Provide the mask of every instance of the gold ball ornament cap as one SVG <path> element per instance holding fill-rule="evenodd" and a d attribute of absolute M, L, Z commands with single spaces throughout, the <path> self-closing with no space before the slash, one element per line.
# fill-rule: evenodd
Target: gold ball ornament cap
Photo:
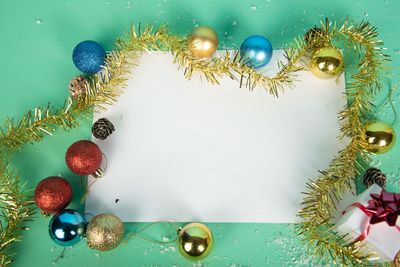
<path fill-rule="evenodd" d="M 213 248 L 214 243 L 214 239 L 211 232 L 208 227 L 203 224 L 199 223 L 190 223 L 185 226 L 179 231 L 178 236 L 178 249 L 181 254 L 187 259 L 194 261 L 202 260 L 208 256 L 211 252 Z"/>
<path fill-rule="evenodd" d="M 377 154 L 387 153 L 394 145 L 396 140 L 396 134 L 392 126 L 388 123 L 384 121 L 380 120 L 376 120 L 368 122 L 364 125 L 364 136 L 366 143 L 366 149 L 370 152 Z"/>
<path fill-rule="evenodd" d="M 219 39 L 217 33 L 211 28 L 207 26 L 198 26 L 193 28 L 189 34 L 188 39 L 188 48 L 191 53 L 193 57 L 200 59 L 210 57 L 215 53 L 218 47 L 219 43 Z"/>
<path fill-rule="evenodd" d="M 338 48 L 331 46 L 327 47 L 323 47 L 318 49 L 312 54 L 310 62 L 310 71 L 317 77 L 322 79 L 326 79 L 335 78 L 342 70 L 344 66 L 343 63 L 343 57 L 341 52 Z"/>
<path fill-rule="evenodd" d="M 101 251 L 108 251 L 113 249 L 117 247 L 121 242 L 124 236 L 124 231 L 125 233 L 123 222 L 116 216 L 112 214 L 108 213 L 104 213 L 96 216 L 92 219 L 88 225 L 86 232 L 87 243 L 88 247 Z"/>

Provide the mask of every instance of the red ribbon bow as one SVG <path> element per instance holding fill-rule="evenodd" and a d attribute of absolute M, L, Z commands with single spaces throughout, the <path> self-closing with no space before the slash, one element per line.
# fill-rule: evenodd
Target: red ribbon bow
<path fill-rule="evenodd" d="M 388 192 L 382 188 L 382 192 L 379 194 L 370 194 L 372 199 L 368 201 L 368 205 L 365 209 L 368 214 L 367 214 L 370 218 L 370 224 L 375 224 L 384 221 L 390 226 L 395 226 L 397 218 L 400 214 L 400 193 L 394 193 Z"/>

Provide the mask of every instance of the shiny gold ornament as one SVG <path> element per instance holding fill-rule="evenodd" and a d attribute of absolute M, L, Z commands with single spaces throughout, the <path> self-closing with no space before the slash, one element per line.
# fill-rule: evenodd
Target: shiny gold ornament
<path fill-rule="evenodd" d="M 317 77 L 323 79 L 335 78 L 343 69 L 343 58 L 341 53 L 339 49 L 330 45 L 329 47 L 323 47 L 318 49 L 312 54 L 310 64 L 310 69 L 313 74 Z"/>
<path fill-rule="evenodd" d="M 194 58 L 204 58 L 212 56 L 218 48 L 219 40 L 217 35 L 215 31 L 211 28 L 207 26 L 198 26 L 193 28 L 189 34 L 188 39 L 188 48 Z"/>
<path fill-rule="evenodd" d="M 384 153 L 388 151 L 392 148 L 395 143 L 396 138 L 396 134 L 392 126 L 388 123 L 384 121 L 380 120 L 376 120 L 368 122 L 364 125 L 365 130 L 364 137 L 366 142 L 366 146 L 368 151 L 373 153 L 380 154 Z"/>
<path fill-rule="evenodd" d="M 179 231 L 178 235 L 178 249 L 181 254 L 186 258 L 190 260 L 196 261 L 201 260 L 205 258 L 209 255 L 213 248 L 214 240 L 211 232 L 208 227 L 203 224 L 199 223 L 190 223 L 185 226 Z"/>
<path fill-rule="evenodd" d="M 86 231 L 87 245 L 91 248 L 101 251 L 108 251 L 113 249 L 117 247 L 121 242 L 123 238 L 124 234 L 124 226 L 121 220 L 116 216 L 112 214 L 108 213 L 104 213 L 96 216 L 89 223 Z"/>

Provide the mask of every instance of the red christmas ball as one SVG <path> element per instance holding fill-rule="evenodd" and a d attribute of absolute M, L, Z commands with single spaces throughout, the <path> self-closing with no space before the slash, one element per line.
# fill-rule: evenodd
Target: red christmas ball
<path fill-rule="evenodd" d="M 59 177 L 48 177 L 39 182 L 34 192 L 34 200 L 37 206 L 45 213 L 55 213 L 63 209 L 68 206 L 72 199 L 72 190 L 71 186 L 68 181 L 63 178 Z"/>
<path fill-rule="evenodd" d="M 82 140 L 74 143 L 69 147 L 66 153 L 65 160 L 67 165 L 70 170 L 76 174 L 81 175 L 89 175 L 94 173 L 99 168 L 102 161 L 102 153 L 99 147 L 94 143 L 88 140 Z"/>

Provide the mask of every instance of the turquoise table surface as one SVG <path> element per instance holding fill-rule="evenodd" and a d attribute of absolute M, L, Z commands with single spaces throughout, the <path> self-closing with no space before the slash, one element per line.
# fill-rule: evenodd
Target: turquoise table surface
<path fill-rule="evenodd" d="M 391 78 L 385 78 L 383 89 L 376 99 L 378 107 L 385 99 L 391 87 L 399 83 L 400 36 L 398 28 L 400 24 L 400 1 L 378 0 L 359 1 L 339 0 L 334 1 L 232 0 L 228 1 L 208 0 L 125 0 L 121 1 L 111 0 L 25 0 L 13 1 L 1 0 L 0 5 L 0 48 L 3 57 L 0 66 L 1 84 L 0 111 L 1 117 L 18 117 L 36 106 L 50 102 L 56 106 L 61 105 L 68 94 L 67 86 L 71 78 L 81 73 L 73 65 L 71 57 L 74 46 L 82 40 L 95 40 L 109 50 L 113 48 L 112 42 L 131 23 L 135 24 L 148 22 L 157 25 L 167 22 L 173 31 L 186 34 L 196 25 L 209 25 L 216 30 L 220 38 L 220 48 L 238 48 L 243 40 L 250 35 L 259 34 L 267 36 L 276 49 L 285 48 L 295 36 L 304 34 L 307 29 L 327 17 L 331 20 L 339 20 L 344 17 L 368 20 L 377 27 L 393 60 Z M 163 246 L 134 238 L 126 245 L 109 252 L 99 252 L 89 249 L 83 244 L 74 248 L 55 264 L 59 266 L 258 266 L 305 266 L 320 265 L 310 257 L 294 232 L 294 226 L 289 224 L 208 224 L 215 237 L 215 246 L 211 255 L 200 263 L 193 263 L 184 259 L 178 252 L 174 244 Z M 27 188 L 33 189 L 40 180 L 46 177 L 60 174 L 72 183 L 75 197 L 70 207 L 83 211 L 79 201 L 84 189 L 80 177 L 74 175 L 68 170 L 64 160 L 64 154 L 69 145 L 76 140 L 90 138 L 91 121 L 84 121 L 81 126 L 68 133 L 58 131 L 52 136 L 46 137 L 43 142 L 25 146 L 12 162 L 20 171 Z M 51 266 L 62 250 L 51 241 L 47 230 L 49 218 L 44 218 L 38 213 L 36 219 L 28 225 L 30 230 L 24 232 L 23 241 L 15 245 L 16 255 L 13 266 Z M 398 164 L 400 141 L 389 153 L 374 157 L 373 164 L 383 170 L 388 176 L 388 190 L 398 191 L 400 187 L 399 180 L 400 168 Z M 378 117 L 392 123 L 394 117 L 390 105 L 386 105 Z M 134 232 L 146 224 L 126 224 L 127 232 Z M 400 89 L 394 93 L 393 101 L 399 113 Z M 162 238 L 160 228 L 148 231 L 149 236 Z"/>

